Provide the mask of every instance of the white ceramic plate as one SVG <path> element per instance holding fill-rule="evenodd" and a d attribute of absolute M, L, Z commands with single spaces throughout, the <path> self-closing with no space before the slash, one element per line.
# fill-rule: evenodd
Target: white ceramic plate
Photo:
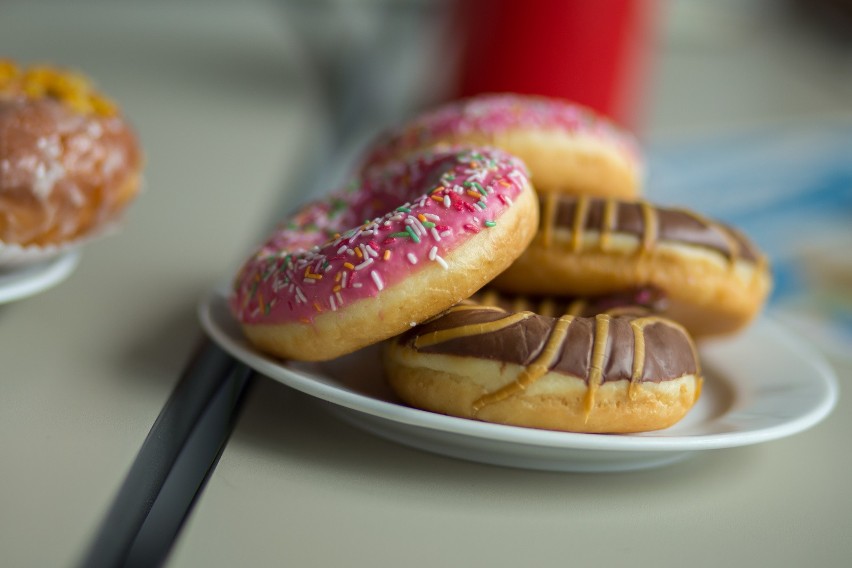
<path fill-rule="evenodd" d="M 42 292 L 58 284 L 70 276 L 77 266 L 80 259 L 80 251 L 71 251 L 56 257 L 33 264 L 28 264 L 14 267 L 0 268 L 0 304 L 16 301 Z"/>
<path fill-rule="evenodd" d="M 702 346 L 701 353 L 706 382 L 699 402 L 682 421 L 667 430 L 633 435 L 605 435 L 556 432 L 492 424 L 442 415 L 403 406 L 386 387 L 375 347 L 326 363 L 281 362 L 255 351 L 244 339 L 237 324 L 228 311 L 224 293 L 218 288 L 202 300 L 199 310 L 201 322 L 207 332 L 223 349 L 259 372 L 318 399 L 339 418 L 372 434 L 410 446 L 457 458 L 505 466 L 556 471 L 623 471 L 660 466 L 676 462 L 700 450 L 736 447 L 768 441 L 798 433 L 818 423 L 832 410 L 837 398 L 837 377 L 823 358 L 777 324 L 762 318 L 736 338 Z"/>

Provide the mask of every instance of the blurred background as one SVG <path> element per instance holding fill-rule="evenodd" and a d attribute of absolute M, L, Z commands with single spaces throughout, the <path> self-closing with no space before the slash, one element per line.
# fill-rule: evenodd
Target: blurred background
<path fill-rule="evenodd" d="M 5 2 L 0 11 L 0 52 L 23 61 L 50 61 L 83 69 L 123 103 L 149 145 L 149 185 L 172 187 L 185 182 L 157 176 L 183 167 L 191 183 L 207 183 L 197 175 L 201 167 L 209 173 L 211 196 L 243 183 L 264 184 L 270 203 L 248 204 L 243 215 L 227 221 L 235 243 L 226 258 L 235 258 L 286 210 L 317 192 L 342 184 L 362 148 L 378 131 L 442 101 L 487 91 L 512 91 L 563 97 L 588 105 L 635 132 L 647 150 L 647 194 L 652 200 L 689 206 L 740 226 L 771 254 L 778 279 L 772 305 L 788 307 L 799 324 L 814 316 L 833 328 L 829 343 L 840 333 L 852 340 L 849 293 L 852 201 L 852 3 L 847 0 L 603 0 L 280 0 L 147 2 L 78 0 L 74 2 Z M 207 155 L 215 129 L 257 121 L 258 139 L 236 143 L 221 156 Z M 187 154 L 159 156 L 156 138 L 166 133 L 183 141 Z M 264 164 L 263 174 L 247 180 L 242 164 Z M 287 141 L 273 140 L 276 127 L 284 130 Z M 226 102 L 244 100 L 236 113 Z M 192 113 L 177 105 L 193 104 Z"/>

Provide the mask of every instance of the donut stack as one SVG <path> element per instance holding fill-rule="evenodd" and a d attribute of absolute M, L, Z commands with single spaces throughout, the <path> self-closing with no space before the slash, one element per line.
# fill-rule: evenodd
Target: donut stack
<path fill-rule="evenodd" d="M 679 421 L 700 395 L 702 378 L 694 339 L 732 333 L 746 325 L 760 311 L 772 283 L 766 259 L 748 239 L 732 228 L 689 211 L 658 206 L 641 199 L 642 162 L 638 146 L 630 135 L 588 110 L 565 101 L 504 94 L 466 99 L 434 110 L 382 135 L 368 151 L 349 188 L 292 214 L 248 260 L 236 277 L 230 306 L 252 344 L 277 357 L 307 360 L 329 359 L 386 339 L 383 362 L 390 385 L 405 403 L 434 412 L 504 424 L 576 432 L 623 433 L 662 429 Z"/>

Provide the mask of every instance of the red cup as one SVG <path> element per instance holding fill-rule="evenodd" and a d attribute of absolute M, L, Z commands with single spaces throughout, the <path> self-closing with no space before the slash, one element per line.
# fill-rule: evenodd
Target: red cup
<path fill-rule="evenodd" d="M 643 81 L 647 65 L 655 6 L 653 0 L 458 0 L 456 16 L 461 43 L 459 72 L 455 95 L 461 97 L 490 92 L 511 92 L 564 98 L 587 106 L 629 128 L 637 128 L 640 117 Z"/>

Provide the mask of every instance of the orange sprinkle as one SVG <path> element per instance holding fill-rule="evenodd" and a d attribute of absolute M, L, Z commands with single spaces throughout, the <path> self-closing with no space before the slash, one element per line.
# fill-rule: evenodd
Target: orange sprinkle
<path fill-rule="evenodd" d="M 322 278 L 322 274 L 311 273 L 310 271 L 310 267 L 306 267 L 306 269 L 304 275 L 305 278 L 309 278 L 311 279 L 318 280 Z"/>
<path fill-rule="evenodd" d="M 313 305 L 317 312 L 321 312 L 323 311 L 321 306 L 318 302 L 314 301 Z"/>
<path fill-rule="evenodd" d="M 388 249 L 387 248 L 384 252 L 383 256 L 383 260 L 388 261 L 391 256 L 391 251 Z"/>
<path fill-rule="evenodd" d="M 339 282 L 341 280 L 342 272 L 337 272 L 334 279 L 335 282 Z"/>
<path fill-rule="evenodd" d="M 438 187 L 434 189 L 431 193 L 434 194 L 444 190 L 446 188 L 443 186 L 438 186 Z"/>
<path fill-rule="evenodd" d="M 478 201 L 481 197 L 481 194 L 477 192 L 470 190 L 469 190 L 466 192 L 469 196 L 477 198 Z"/>
<path fill-rule="evenodd" d="M 418 219 L 422 222 L 426 222 L 427 220 L 427 218 L 421 213 L 418 214 Z"/>
<path fill-rule="evenodd" d="M 363 258 L 363 254 L 358 246 L 355 248 L 354 249 L 355 253 L 359 258 Z"/>
<path fill-rule="evenodd" d="M 301 323 L 310 324 L 311 322 L 312 321 L 308 318 L 306 317 L 302 317 L 298 319 Z"/>
<path fill-rule="evenodd" d="M 261 312 L 265 312 L 265 306 L 263 298 L 262 293 L 258 293 L 258 305 Z"/>
<path fill-rule="evenodd" d="M 500 179 L 498 183 L 503 186 L 506 187 L 510 187 L 511 185 L 511 183 L 510 183 L 504 179 Z"/>
<path fill-rule="evenodd" d="M 340 285 L 336 285 L 332 290 L 333 292 L 337 292 L 341 290 L 342 289 Z"/>
<path fill-rule="evenodd" d="M 354 269 L 354 265 L 348 262 L 345 262 L 343 266 L 346 268 L 351 270 Z"/>
<path fill-rule="evenodd" d="M 443 197 L 435 195 L 431 195 L 431 198 L 439 202 L 443 202 Z"/>

